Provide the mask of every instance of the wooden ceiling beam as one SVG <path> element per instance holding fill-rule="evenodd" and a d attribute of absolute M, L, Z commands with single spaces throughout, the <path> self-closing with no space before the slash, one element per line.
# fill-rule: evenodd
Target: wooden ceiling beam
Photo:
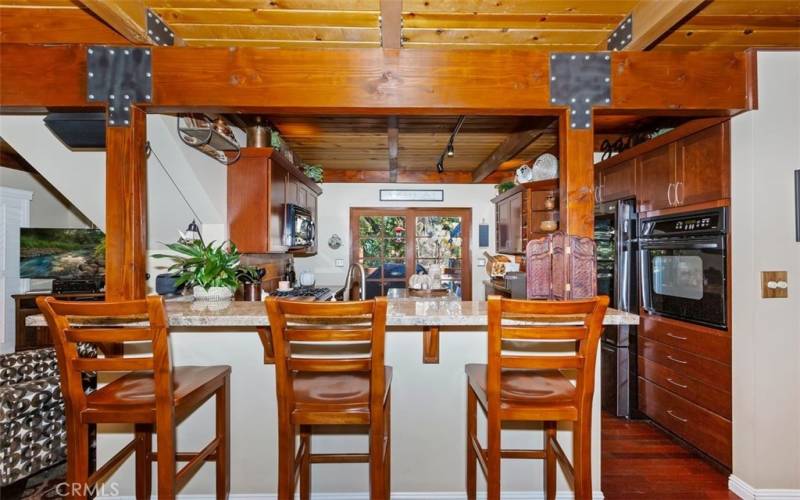
<path fill-rule="evenodd" d="M 549 103 L 549 54 L 535 51 L 480 51 L 349 49 L 305 50 L 271 50 L 252 48 L 157 47 L 152 48 L 152 102 L 144 106 L 148 112 L 187 112 L 360 115 L 557 115 L 563 107 Z M 613 53 L 611 60 L 611 93 L 614 101 L 607 107 L 596 107 L 596 113 L 726 115 L 753 107 L 755 59 L 752 53 L 714 52 L 635 52 Z M 102 103 L 86 102 L 86 46 L 41 46 L 0 43 L 0 112 L 53 108 L 102 109 Z"/>
<path fill-rule="evenodd" d="M 472 182 L 477 183 L 481 182 L 488 176 L 497 170 L 505 162 L 515 157 L 543 134 L 546 129 L 540 129 L 525 130 L 514 133 L 508 136 L 478 167 L 473 173 Z"/>
<path fill-rule="evenodd" d="M 138 45 L 158 45 L 160 41 L 152 39 L 148 33 L 147 24 L 147 7 L 144 0 L 79 0 L 81 4 L 110 26 L 131 43 Z M 173 46 L 181 46 L 185 44 L 181 38 L 176 34 L 173 39 Z"/>
<path fill-rule="evenodd" d="M 400 49 L 402 45 L 402 0 L 380 0 L 380 19 L 381 39 L 382 47 L 386 49 Z"/>
<path fill-rule="evenodd" d="M 387 134 L 388 146 L 389 172 L 390 182 L 397 182 L 398 172 L 399 137 L 399 126 L 397 116 L 389 116 L 387 119 Z"/>
<path fill-rule="evenodd" d="M 128 41 L 85 9 L 79 8 L 41 8 L 33 9 L 25 7 L 5 6 L 0 6 L 0 18 L 2 22 L 0 29 L 0 43 L 34 43 L 38 44 L 55 43 L 123 44 Z"/>
<path fill-rule="evenodd" d="M 632 20 L 631 40 L 620 50 L 627 51 L 640 51 L 649 49 L 683 20 L 709 2 L 708 0 L 640 0 L 622 22 L 625 23 L 629 16 Z M 601 45 L 601 50 L 606 50 L 607 44 L 605 40 Z"/>

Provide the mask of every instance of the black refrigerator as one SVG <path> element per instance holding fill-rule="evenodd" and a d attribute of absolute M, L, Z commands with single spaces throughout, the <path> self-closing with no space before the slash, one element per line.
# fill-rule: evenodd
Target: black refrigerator
<path fill-rule="evenodd" d="M 634 198 L 597 204 L 595 212 L 595 238 L 597 249 L 597 295 L 608 295 L 610 299 L 609 307 L 638 314 L 637 264 L 636 239 L 637 228 L 636 205 Z M 603 410 L 620 417 L 630 417 L 635 416 L 637 406 L 636 367 L 636 326 L 605 326 L 601 343 L 601 406 Z"/>

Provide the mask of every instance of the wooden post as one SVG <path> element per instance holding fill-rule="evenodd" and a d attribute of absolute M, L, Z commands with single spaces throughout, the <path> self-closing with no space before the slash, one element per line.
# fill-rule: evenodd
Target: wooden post
<path fill-rule="evenodd" d="M 588 129 L 574 129 L 570 128 L 569 108 L 559 115 L 559 140 L 560 160 L 559 164 L 560 190 L 560 230 L 570 235 L 593 237 L 595 200 L 594 199 L 593 127 Z"/>
<path fill-rule="evenodd" d="M 144 298 L 146 294 L 147 201 L 147 185 L 146 181 L 147 163 L 145 151 L 146 137 L 146 113 L 140 108 L 131 105 L 130 125 L 125 127 L 106 127 L 106 300 L 111 301 Z"/>

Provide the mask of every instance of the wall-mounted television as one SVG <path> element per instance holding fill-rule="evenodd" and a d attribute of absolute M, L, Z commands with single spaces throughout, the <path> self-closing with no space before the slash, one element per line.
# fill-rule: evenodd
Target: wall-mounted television
<path fill-rule="evenodd" d="M 35 279 L 95 279 L 103 277 L 105 273 L 105 234 L 97 229 L 32 228 L 21 228 L 20 239 L 20 277 Z"/>

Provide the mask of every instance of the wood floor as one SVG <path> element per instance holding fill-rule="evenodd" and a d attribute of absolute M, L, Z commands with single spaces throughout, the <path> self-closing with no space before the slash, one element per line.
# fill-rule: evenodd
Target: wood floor
<path fill-rule="evenodd" d="M 676 500 L 680 499 L 737 500 L 738 496 L 730 492 L 727 486 L 728 474 L 670 438 L 667 434 L 646 421 L 626 421 L 604 413 L 602 419 L 602 490 L 607 500 Z"/>

